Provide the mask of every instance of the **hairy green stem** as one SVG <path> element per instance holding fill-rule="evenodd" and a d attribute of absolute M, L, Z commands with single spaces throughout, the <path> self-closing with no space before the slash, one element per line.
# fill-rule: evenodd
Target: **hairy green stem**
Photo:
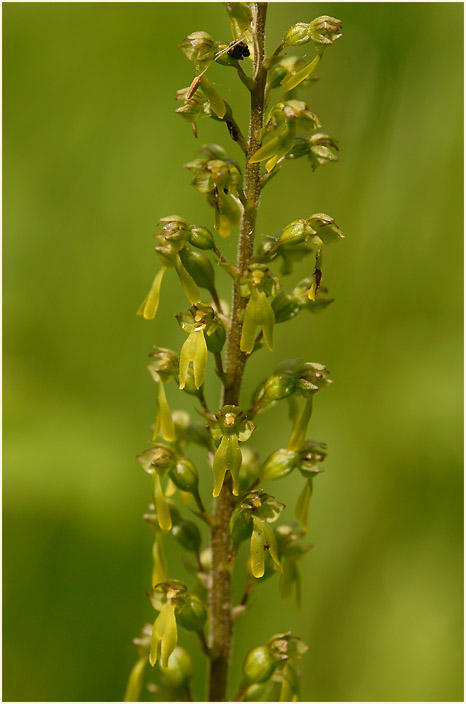
<path fill-rule="evenodd" d="M 227 681 L 233 626 L 231 615 L 231 544 L 229 524 L 233 508 L 233 497 L 231 491 L 231 481 L 226 481 L 219 496 L 215 501 L 214 517 L 211 533 L 212 559 L 212 580 L 209 599 L 210 615 L 210 644 L 211 660 L 209 678 L 209 701 L 226 701 Z M 252 3 L 252 10 L 255 45 L 253 86 L 251 92 L 251 113 L 246 158 L 245 187 L 246 204 L 241 220 L 237 264 L 240 274 L 245 272 L 253 254 L 256 219 L 259 205 L 261 187 L 260 176 L 260 163 L 250 164 L 249 159 L 260 146 L 260 130 L 263 126 L 265 95 L 267 72 L 263 65 L 264 60 L 265 28 L 267 3 Z M 240 350 L 242 320 L 247 300 L 239 295 L 233 285 L 233 305 L 227 343 L 226 376 L 223 393 L 223 403 L 237 405 L 247 355 Z"/>

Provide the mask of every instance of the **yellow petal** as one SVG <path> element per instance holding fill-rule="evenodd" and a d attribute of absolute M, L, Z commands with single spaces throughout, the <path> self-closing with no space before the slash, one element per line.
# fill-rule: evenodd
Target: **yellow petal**
<path fill-rule="evenodd" d="M 146 656 L 139 659 L 134 666 L 130 674 L 124 698 L 124 702 L 138 702 L 141 691 L 142 690 L 144 670 L 148 660 Z"/>
<path fill-rule="evenodd" d="M 152 474 L 153 478 L 153 483 L 154 499 L 156 507 L 158 523 L 161 529 L 167 531 L 171 530 L 172 524 L 169 508 L 164 495 L 158 473 L 154 470 Z"/>
<path fill-rule="evenodd" d="M 313 73 L 318 64 L 320 59 L 318 54 L 313 60 L 309 62 L 304 66 L 296 72 L 288 75 L 282 80 L 281 84 L 284 92 L 288 92 L 297 86 L 304 80 Z"/>
<path fill-rule="evenodd" d="M 166 270 L 166 267 L 162 267 L 156 275 L 153 282 L 149 293 L 144 300 L 138 310 L 137 314 L 143 316 L 146 320 L 155 318 L 159 303 L 161 283 L 162 283 L 163 276 Z"/>
<path fill-rule="evenodd" d="M 159 382 L 158 387 L 158 398 L 160 427 L 163 439 L 167 441 L 172 442 L 175 438 L 175 427 L 170 409 L 167 402 L 164 386 L 163 382 Z"/>

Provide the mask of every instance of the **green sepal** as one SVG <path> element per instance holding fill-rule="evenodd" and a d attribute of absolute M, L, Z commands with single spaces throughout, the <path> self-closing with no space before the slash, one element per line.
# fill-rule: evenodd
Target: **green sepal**
<path fill-rule="evenodd" d="M 155 277 L 148 295 L 146 297 L 138 309 L 137 314 L 142 316 L 147 320 L 155 318 L 158 309 L 160 296 L 160 292 L 163 276 L 166 270 L 166 266 L 163 266 L 158 272 Z"/>
<path fill-rule="evenodd" d="M 186 383 L 186 379 L 190 362 L 193 362 L 194 384 L 198 390 L 204 382 L 207 363 L 207 347 L 203 329 L 199 330 L 194 329 L 189 334 L 187 339 L 183 345 L 180 354 L 179 388 L 184 389 Z"/>
<path fill-rule="evenodd" d="M 174 604 L 166 603 L 162 608 L 155 621 L 153 626 L 150 655 L 150 662 L 153 667 L 158 659 L 159 647 L 160 646 L 161 667 L 165 668 L 168 664 L 168 660 L 177 645 L 177 629 Z"/>
<path fill-rule="evenodd" d="M 297 501 L 295 511 L 296 518 L 299 520 L 302 530 L 307 532 L 309 524 L 309 510 L 313 487 L 313 481 L 311 477 L 306 483 Z"/>
<path fill-rule="evenodd" d="M 138 702 L 142 690 L 144 673 L 145 668 L 149 658 L 145 656 L 138 659 L 131 671 L 124 696 L 124 702 Z"/>

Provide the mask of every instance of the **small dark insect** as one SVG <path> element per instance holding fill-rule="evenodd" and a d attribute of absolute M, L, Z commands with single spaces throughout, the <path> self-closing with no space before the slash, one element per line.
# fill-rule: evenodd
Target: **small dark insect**
<path fill-rule="evenodd" d="M 238 141 L 239 136 L 238 131 L 235 125 L 228 120 L 226 120 L 226 124 L 231 137 L 234 141 Z"/>
<path fill-rule="evenodd" d="M 314 271 L 316 286 L 316 294 L 320 286 L 322 275 L 322 273 L 320 269 L 315 269 Z"/>
<path fill-rule="evenodd" d="M 229 56 L 233 58 L 238 60 L 242 60 L 250 55 L 250 52 L 247 46 L 244 42 L 240 42 L 235 45 L 227 52 Z"/>

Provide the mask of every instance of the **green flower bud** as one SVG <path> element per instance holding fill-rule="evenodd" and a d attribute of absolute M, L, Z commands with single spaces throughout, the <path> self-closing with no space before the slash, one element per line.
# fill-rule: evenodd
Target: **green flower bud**
<path fill-rule="evenodd" d="M 299 300 L 293 291 L 282 291 L 273 300 L 271 305 L 275 316 L 275 323 L 285 322 L 291 319 L 297 315 L 301 308 Z"/>
<path fill-rule="evenodd" d="M 175 352 L 169 349 L 154 346 L 155 351 L 148 356 L 152 360 L 147 366 L 148 371 L 156 382 L 163 381 L 161 382 L 166 383 L 178 375 L 178 367 L 179 363 L 178 356 Z"/>
<path fill-rule="evenodd" d="M 299 464 L 299 454 L 296 452 L 283 449 L 279 449 L 271 454 L 265 462 L 261 474 L 261 480 L 271 480 L 280 479 L 291 473 Z"/>
<path fill-rule="evenodd" d="M 280 688 L 278 684 L 272 679 L 267 682 L 260 684 L 251 684 L 247 689 L 244 696 L 243 701 L 248 702 L 272 702 L 279 701 Z"/>
<path fill-rule="evenodd" d="M 278 371 L 266 380 L 264 387 L 264 398 L 268 401 L 278 401 L 286 398 L 294 393 L 296 389 L 296 380 L 292 375 L 284 371 Z"/>
<path fill-rule="evenodd" d="M 310 24 L 310 39 L 322 50 L 342 36 L 342 22 L 339 20 L 330 16 L 324 15 L 313 20 Z"/>
<path fill-rule="evenodd" d="M 309 237 L 316 234 L 313 229 L 306 220 L 300 219 L 296 219 L 289 223 L 282 231 L 279 240 L 280 244 L 292 244 L 294 245 L 303 243 L 309 240 Z"/>
<path fill-rule="evenodd" d="M 309 217 L 307 221 L 316 232 L 311 241 L 318 247 L 335 243 L 345 238 L 344 234 L 336 224 L 334 219 L 330 216 L 324 213 L 317 213 Z"/>
<path fill-rule="evenodd" d="M 307 43 L 311 40 L 311 27 L 310 23 L 299 22 L 290 28 L 285 35 L 283 42 L 284 46 L 298 46 Z"/>
<path fill-rule="evenodd" d="M 232 541 L 235 546 L 248 539 L 251 537 L 253 525 L 249 512 L 244 511 L 240 505 L 234 510 L 230 520 L 230 532 L 232 537 Z"/>
<path fill-rule="evenodd" d="M 170 447 L 160 444 L 158 444 L 140 454 L 136 458 L 146 472 L 152 475 L 155 474 L 163 476 L 175 466 L 175 455 L 173 451 Z"/>
<path fill-rule="evenodd" d="M 170 477 L 177 488 L 183 491 L 191 493 L 197 493 L 199 480 L 197 469 L 193 463 L 188 458 L 180 458 L 176 463 L 176 464 L 170 471 Z"/>
<path fill-rule="evenodd" d="M 188 239 L 191 244 L 196 247 L 203 250 L 208 250 L 213 248 L 215 244 L 214 238 L 211 232 L 205 227 L 196 225 L 192 225 L 189 229 Z"/>
<path fill-rule="evenodd" d="M 201 536 L 197 525 L 192 521 L 182 519 L 175 524 L 172 528 L 172 534 L 175 538 L 186 550 L 197 553 L 199 550 L 201 542 Z"/>
<path fill-rule="evenodd" d="M 263 683 L 269 680 L 275 670 L 276 664 L 273 659 L 267 646 L 259 646 L 250 650 L 245 660 L 243 670 L 245 680 L 249 683 Z"/>
<path fill-rule="evenodd" d="M 179 690 L 183 689 L 193 677 L 194 671 L 193 664 L 190 655 L 184 648 L 177 646 L 173 651 L 168 659 L 167 667 L 163 669 L 163 680 L 170 689 Z M 138 701 L 137 699 L 130 701 Z"/>
<path fill-rule="evenodd" d="M 216 46 L 212 37 L 206 32 L 200 31 L 196 31 L 187 36 L 178 47 L 188 59 L 196 63 L 202 63 L 215 60 Z"/>
<path fill-rule="evenodd" d="M 177 613 L 178 620 L 183 627 L 190 631 L 201 631 L 205 624 L 207 617 L 207 612 L 205 607 L 201 600 L 196 595 L 189 595 L 186 599 L 183 605 Z"/>
<path fill-rule="evenodd" d="M 157 239 L 162 243 L 166 242 L 169 243 L 174 243 L 178 247 L 179 245 L 183 246 L 187 239 L 189 231 L 189 226 L 186 220 L 176 214 L 159 219 L 158 225 L 163 225 L 161 233 L 156 235 Z"/>

